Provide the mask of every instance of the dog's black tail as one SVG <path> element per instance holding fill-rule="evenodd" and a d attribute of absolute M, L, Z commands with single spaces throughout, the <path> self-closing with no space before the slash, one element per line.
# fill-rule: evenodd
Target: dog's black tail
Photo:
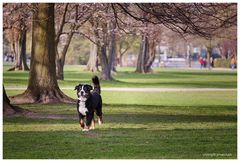
<path fill-rule="evenodd" d="M 94 91 L 100 94 L 101 92 L 100 82 L 98 77 L 96 75 L 92 77 L 92 82 L 94 86 L 93 92 Z"/>

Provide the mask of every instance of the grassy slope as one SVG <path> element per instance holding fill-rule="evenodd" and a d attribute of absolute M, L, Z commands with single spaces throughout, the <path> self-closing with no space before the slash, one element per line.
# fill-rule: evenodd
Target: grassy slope
<path fill-rule="evenodd" d="M 131 92 L 115 92 L 103 91 L 102 95 L 104 104 L 104 119 L 105 123 L 102 127 L 97 126 L 96 130 L 85 133 L 80 131 L 76 111 L 76 106 L 63 104 L 33 105 L 20 105 L 33 111 L 52 114 L 69 114 L 68 118 L 64 119 L 33 119 L 22 117 L 8 118 L 4 119 L 3 136 L 3 158 L 37 158 L 78 159 L 82 158 L 107 159 L 120 159 L 131 158 L 142 159 L 149 158 L 153 159 L 164 158 L 208 158 L 236 158 L 237 150 L 237 109 L 236 92 L 147 92 L 143 93 Z M 154 75 L 144 75 L 134 74 L 128 75 L 123 72 L 117 75 L 118 80 L 127 80 L 121 86 L 126 87 L 130 85 L 131 78 L 137 82 L 141 78 L 155 78 L 156 84 L 146 84 L 150 86 L 160 86 L 164 79 L 173 82 L 177 79 L 168 77 L 176 73 L 183 73 L 183 76 L 179 75 L 180 79 L 187 81 L 195 80 L 200 85 L 205 87 L 207 81 L 201 79 L 191 71 L 164 70 Z M 236 85 L 236 73 L 210 72 L 196 72 L 201 73 L 209 81 L 215 78 L 217 83 L 217 87 L 230 87 L 234 88 Z M 74 73 L 78 74 L 82 79 L 87 81 L 92 74 L 83 72 L 76 72 L 76 67 L 67 67 L 69 71 L 69 75 L 66 79 L 70 81 L 73 80 L 77 82 L 78 78 Z M 4 80 L 10 79 L 6 86 L 10 87 L 14 85 L 13 81 L 26 74 L 11 72 L 13 73 L 4 73 Z M 8 95 L 15 95 L 23 91 L 17 91 L 7 90 Z M 75 97 L 75 92 L 70 90 L 63 91 L 70 96 Z M 179 81 L 178 87 L 186 87 L 186 84 L 180 84 L 184 81 Z M 177 81 L 173 84 L 167 84 L 168 87 L 176 86 Z M 61 85 L 69 87 L 67 82 L 64 81 Z M 195 84 L 192 84 L 188 87 L 199 87 Z M 105 83 L 104 86 L 111 86 L 111 83 Z M 165 77 L 159 78 L 164 71 Z M 189 75 L 189 79 L 182 77 L 185 75 Z M 144 84 L 139 84 L 138 87 L 144 86 Z M 69 81 L 70 85 L 75 83 Z M 19 86 L 18 82 L 16 81 L 16 85 Z"/>

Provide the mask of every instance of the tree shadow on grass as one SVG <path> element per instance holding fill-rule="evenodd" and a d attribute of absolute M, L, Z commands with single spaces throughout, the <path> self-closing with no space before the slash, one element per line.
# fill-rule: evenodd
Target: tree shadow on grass
<path fill-rule="evenodd" d="M 190 122 L 188 123 L 195 122 L 237 122 L 237 106 L 210 105 L 198 106 L 174 106 L 148 105 L 126 104 L 128 105 L 118 104 L 105 104 L 105 109 L 111 108 L 114 109 L 126 109 L 125 112 L 113 113 L 107 114 L 108 118 L 105 118 L 106 122 L 114 122 L 116 123 L 123 122 L 135 124 L 159 123 L 178 123 L 185 122 L 183 123 Z M 184 111 L 182 112 L 174 113 L 172 110 Z M 145 110 L 147 112 L 138 112 L 138 109 Z M 132 108 L 133 111 L 129 112 L 127 110 L 128 108 Z M 224 113 L 220 113 L 225 111 L 229 112 L 225 114 Z M 160 110 L 160 112 L 156 112 L 153 110 Z M 205 112 L 206 109 L 209 112 Z M 134 113 L 134 109 L 136 110 Z M 231 112 L 231 114 L 228 113 Z"/>
<path fill-rule="evenodd" d="M 212 123 L 219 122 L 237 122 L 237 116 L 235 115 L 169 115 L 149 114 L 108 114 L 108 118 L 105 119 L 106 123 L 121 123 L 139 124 L 158 123 L 189 123 L 189 124 L 197 122 L 201 123 L 208 122 L 214 122 Z"/>
<path fill-rule="evenodd" d="M 103 104 L 104 121 L 107 123 L 147 124 L 150 123 L 172 123 L 211 122 L 237 122 L 237 106 L 210 105 L 198 106 L 175 106 L 153 105 L 124 104 Z M 75 106 L 73 113 L 69 114 L 54 114 L 41 112 L 35 113 L 33 112 L 25 116 L 7 117 L 4 118 L 4 122 L 11 123 L 17 123 L 26 124 L 30 123 L 32 124 L 36 124 L 40 123 L 45 124 L 49 123 L 56 124 L 66 123 L 71 124 L 78 123 L 78 116 L 76 111 L 75 113 Z M 51 104 L 49 105 L 45 105 L 52 109 L 51 107 L 56 108 L 69 106 L 73 106 L 72 104 L 58 105 Z M 34 111 L 33 107 L 30 109 Z"/>
<path fill-rule="evenodd" d="M 140 114 L 138 113 L 125 113 L 117 114 L 109 113 L 104 115 L 104 122 L 108 124 L 111 123 L 111 124 L 115 123 L 118 124 L 120 123 L 124 125 L 125 124 L 144 124 L 148 125 L 150 123 L 157 123 L 161 124 L 168 123 L 189 123 L 189 124 L 198 122 L 199 123 L 210 122 L 215 123 L 219 122 L 232 123 L 236 123 L 237 121 L 237 115 L 228 115 L 230 114 L 224 115 L 194 115 L 188 114 L 190 115 L 180 114 L 177 115 L 173 114 L 157 114 L 153 112 L 153 113 Z M 28 118 L 24 117 L 6 118 L 5 117 L 4 122 L 8 123 L 31 124 L 50 124 L 48 123 L 55 124 L 78 124 L 78 119 L 77 115 L 64 115 L 64 117 L 60 116 L 63 118 Z"/>

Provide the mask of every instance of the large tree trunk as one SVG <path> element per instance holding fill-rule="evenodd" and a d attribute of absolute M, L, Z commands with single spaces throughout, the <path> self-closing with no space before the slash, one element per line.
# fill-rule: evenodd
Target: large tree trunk
<path fill-rule="evenodd" d="M 59 88 L 56 77 L 56 67 L 55 60 L 56 56 L 55 47 L 54 14 L 54 4 L 50 3 L 51 4 L 42 3 L 38 4 L 34 4 L 37 9 L 33 14 L 33 27 L 32 31 L 33 31 L 31 59 L 31 63 L 30 76 L 27 90 L 23 94 L 9 98 L 14 103 L 52 103 L 61 102 L 72 103 L 75 101 L 64 94 Z"/>
<path fill-rule="evenodd" d="M 16 34 L 18 34 L 18 36 L 16 36 L 16 37 L 13 41 L 12 45 L 13 51 L 15 55 L 15 63 L 14 67 L 11 68 L 7 71 L 12 71 L 16 70 L 15 71 L 22 70 L 26 71 L 29 70 L 28 65 L 27 67 L 26 52 L 26 36 L 27 32 L 25 28 L 24 29 L 15 33 Z"/>
<path fill-rule="evenodd" d="M 149 41 L 149 54 L 147 58 L 147 62 L 146 62 L 145 66 L 144 70 L 145 68 L 145 73 L 147 73 L 152 72 L 152 68 L 151 67 L 155 59 L 156 53 L 156 48 L 155 50 L 156 44 L 154 41 L 153 39 L 153 41 Z"/>
<path fill-rule="evenodd" d="M 91 71 L 95 73 L 95 72 L 99 71 L 98 64 L 98 55 L 99 57 L 101 52 L 100 48 L 101 40 L 100 42 L 98 27 L 99 23 L 93 18 L 88 21 L 91 23 L 94 33 L 93 36 L 93 43 L 91 45 L 90 50 L 90 54 L 88 62 L 86 68 L 86 70 Z"/>
<path fill-rule="evenodd" d="M 18 111 L 16 110 L 15 109 L 10 103 L 10 101 L 7 96 L 6 93 L 4 86 L 3 87 L 3 111 L 4 117 L 6 115 L 10 115 L 15 113 Z"/>
<path fill-rule="evenodd" d="M 116 22 L 113 20 L 110 24 L 110 26 L 109 24 L 111 32 L 110 37 L 110 41 L 109 45 L 110 43 L 109 52 L 109 67 L 111 70 L 112 71 L 116 72 L 115 62 L 116 58 L 116 32 L 115 34 L 116 30 Z"/>
<path fill-rule="evenodd" d="M 28 31 L 24 30 L 22 39 L 21 43 L 22 41 L 21 53 L 20 53 L 22 56 L 22 62 L 23 70 L 27 71 L 30 70 L 27 64 L 26 48 L 26 44 L 27 32 Z"/>
<path fill-rule="evenodd" d="M 101 72 L 101 79 L 104 80 L 111 80 L 113 79 L 111 75 L 111 67 L 110 69 L 109 64 L 107 56 L 107 49 L 106 45 L 102 45 L 100 48 L 101 52 L 100 53 L 100 58 L 102 71 Z"/>
<path fill-rule="evenodd" d="M 136 72 L 141 73 L 146 73 L 146 69 L 145 66 L 147 62 L 147 55 L 149 51 L 149 44 L 148 40 L 147 35 L 145 32 L 144 34 L 142 34 L 141 44 L 140 45 L 140 49 L 138 57 L 137 64 Z"/>
<path fill-rule="evenodd" d="M 29 112 L 29 111 L 16 106 L 13 106 L 10 102 L 9 98 L 7 96 L 4 86 L 3 87 L 3 115 L 6 116 L 10 116 L 18 114 L 23 114 L 21 113 Z"/>
<path fill-rule="evenodd" d="M 94 43 L 92 43 L 90 51 L 90 54 L 88 62 L 86 68 L 86 70 L 91 71 L 94 73 L 98 72 L 99 71 L 98 66 L 98 48 L 96 44 Z M 93 40 L 96 41 L 96 39 Z"/>
<path fill-rule="evenodd" d="M 141 41 L 139 54 L 137 62 L 137 67 L 135 72 L 142 73 L 147 73 L 152 72 L 152 68 L 151 67 L 155 59 L 156 53 L 156 48 L 155 50 L 156 44 L 154 41 L 155 40 L 149 40 L 148 37 L 147 33 L 145 33 L 142 35 L 142 39 Z"/>

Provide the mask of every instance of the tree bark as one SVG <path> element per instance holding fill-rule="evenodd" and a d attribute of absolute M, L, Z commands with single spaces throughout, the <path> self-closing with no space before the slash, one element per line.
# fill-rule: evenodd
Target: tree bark
<path fill-rule="evenodd" d="M 100 48 L 100 58 L 102 71 L 101 72 L 101 79 L 104 80 L 111 80 L 113 79 L 111 75 L 111 68 L 110 70 L 107 56 L 107 47 L 106 45 L 102 45 Z"/>
<path fill-rule="evenodd" d="M 61 52 L 59 53 L 57 49 L 56 52 L 56 56 L 57 54 L 56 63 L 56 75 L 58 80 L 64 80 L 64 70 L 63 72 L 64 68 L 65 60 L 67 52 L 68 49 L 73 36 L 73 32 L 70 32 L 67 36 L 66 41 Z"/>
<path fill-rule="evenodd" d="M 146 59 L 147 61 L 147 55 L 149 51 L 148 49 L 149 49 L 148 45 L 149 46 L 147 35 L 147 33 L 143 33 L 142 36 L 140 47 L 140 49 L 137 62 L 137 67 L 135 72 L 140 73 L 146 73 L 146 69 L 145 66 L 147 62 Z"/>
<path fill-rule="evenodd" d="M 97 41 L 98 51 L 100 60 L 101 68 L 101 77 L 99 77 L 103 80 L 111 80 L 113 79 L 111 73 L 111 69 L 109 65 L 111 64 L 108 59 L 107 54 L 107 50 L 108 44 L 107 39 L 108 35 L 107 34 L 108 32 L 107 23 L 103 22 L 101 22 L 102 30 L 103 28 L 102 34 L 103 32 L 102 41 L 101 43 L 100 39 L 100 34 L 99 34 L 97 29 L 95 30 L 95 34 Z"/>
<path fill-rule="evenodd" d="M 156 53 L 156 48 L 155 50 L 156 45 L 155 40 L 149 40 L 147 32 L 142 34 L 142 39 L 141 41 L 139 54 L 137 62 L 137 67 L 135 72 L 140 73 L 147 73 L 152 72 L 152 68 L 151 67 L 155 59 Z"/>
<path fill-rule="evenodd" d="M 28 71 L 30 70 L 27 64 L 26 48 L 26 44 L 27 32 L 28 31 L 24 30 L 22 39 L 21 43 L 22 42 L 21 52 L 22 58 L 22 62 L 23 70 Z"/>
<path fill-rule="evenodd" d="M 115 34 L 116 30 L 116 22 L 113 20 L 114 21 L 110 22 L 110 26 L 109 24 L 111 32 L 110 37 L 110 41 L 109 45 L 110 43 L 109 54 L 109 66 L 110 70 L 116 72 L 115 62 L 116 58 L 116 32 Z"/>
<path fill-rule="evenodd" d="M 47 3 L 41 3 L 39 4 L 32 4 L 37 6 L 37 10 L 33 13 L 32 46 L 31 59 L 31 63 L 30 76 L 27 89 L 24 93 L 10 98 L 13 103 L 55 103 L 59 102 L 72 103 L 75 101 L 67 96 L 60 90 L 57 82 L 56 73 L 56 66 L 55 62 L 56 56 L 55 47 L 55 43 L 54 38 L 55 40 L 54 15 L 54 3 L 45 4 Z"/>
<path fill-rule="evenodd" d="M 96 44 L 94 43 L 92 43 L 91 46 L 89 59 L 86 67 L 86 70 L 91 71 L 94 73 L 98 72 L 99 71 L 98 66 L 98 48 Z M 96 41 L 95 37 L 94 40 L 95 41 Z"/>
<path fill-rule="evenodd" d="M 15 63 L 14 67 L 11 68 L 7 71 L 16 71 L 21 70 L 28 71 L 29 69 L 27 65 L 26 54 L 26 36 L 27 32 L 25 28 L 24 29 L 17 32 L 18 36 L 14 36 L 17 37 L 13 40 L 12 45 L 13 51 L 15 55 Z"/>
<path fill-rule="evenodd" d="M 6 115 L 13 114 L 17 112 L 14 107 L 10 104 L 10 101 L 7 96 L 6 93 L 4 86 L 3 87 L 3 111 L 4 117 Z"/>
<path fill-rule="evenodd" d="M 7 96 L 4 86 L 3 87 L 3 115 L 6 116 L 10 116 L 18 114 L 23 114 L 21 113 L 29 112 L 29 111 L 16 106 L 13 106 L 10 102 L 9 98 Z"/>
<path fill-rule="evenodd" d="M 156 48 L 155 50 L 156 45 L 154 41 L 153 39 L 153 41 L 149 41 L 149 51 L 148 49 L 149 53 L 148 58 L 146 63 L 145 66 L 145 73 L 147 73 L 152 72 L 152 68 L 151 67 L 153 62 L 154 62 L 156 54 Z"/>

